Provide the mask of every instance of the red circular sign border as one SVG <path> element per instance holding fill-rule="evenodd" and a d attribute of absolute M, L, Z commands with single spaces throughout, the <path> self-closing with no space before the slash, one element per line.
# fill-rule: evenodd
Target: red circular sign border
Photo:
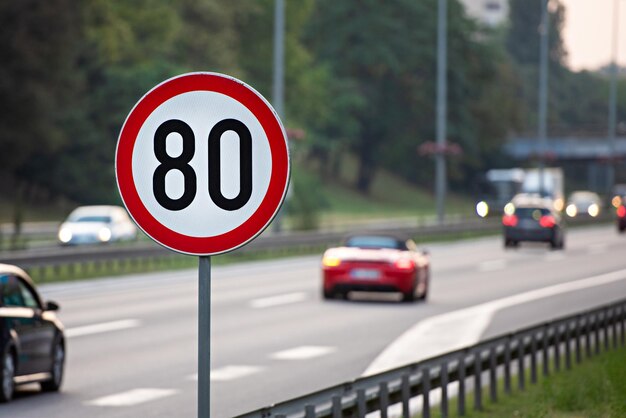
<path fill-rule="evenodd" d="M 286 134 L 272 107 L 258 92 L 239 80 L 222 74 L 202 72 L 184 74 L 167 80 L 156 86 L 140 99 L 129 114 L 121 130 L 117 143 L 115 167 L 118 188 L 123 201 L 135 223 L 151 238 L 162 245 L 175 251 L 191 255 L 214 255 L 229 252 L 246 244 L 260 234 L 269 224 L 276 215 L 285 197 L 289 181 L 290 165 Z M 132 173 L 132 156 L 137 135 L 146 119 L 161 104 L 175 96 L 192 91 L 210 91 L 224 94 L 236 100 L 249 109 L 259 121 L 269 141 L 272 158 L 272 172 L 267 193 L 257 210 L 243 223 L 232 230 L 220 235 L 209 237 L 195 237 L 182 234 L 168 228 L 155 219 L 142 202 L 135 186 Z"/>

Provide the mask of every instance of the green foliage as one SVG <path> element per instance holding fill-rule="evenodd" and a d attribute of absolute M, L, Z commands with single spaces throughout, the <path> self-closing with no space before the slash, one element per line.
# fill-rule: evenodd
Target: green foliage
<path fill-rule="evenodd" d="M 569 136 L 573 135 L 594 136 L 603 136 L 607 130 L 608 80 L 598 74 L 586 71 L 574 72 L 566 67 L 566 53 L 561 34 L 564 23 L 565 9 L 562 2 L 554 2 L 555 6 L 550 13 L 548 104 L 548 135 L 553 136 Z M 520 102 L 521 114 L 521 131 L 534 132 L 537 126 L 539 39 L 539 28 L 541 16 L 541 1 L 533 2 L 531 8 L 527 0 L 511 0 L 510 5 L 510 26 L 506 39 L 506 48 L 515 63 L 514 72 L 521 82 L 517 90 L 516 99 Z M 626 97 L 618 94 L 618 121 L 626 121 Z M 621 84 L 626 85 L 626 81 L 622 79 Z"/>
<path fill-rule="evenodd" d="M 25 0 L 21 1 L 6 1 L 0 3 L 0 88 L 1 107 L 0 118 L 0 139 L 2 146 L 0 157 L 0 166 L 5 174 L 16 175 L 16 171 L 37 151 L 56 152 L 66 140 L 63 129 L 63 122 L 67 112 L 73 105 L 75 82 L 73 77 L 76 39 L 79 16 L 70 0 L 53 0 L 47 1 Z"/>
<path fill-rule="evenodd" d="M 626 404 L 623 399 L 626 388 L 626 351 L 622 348 L 616 351 L 606 352 L 579 365 L 574 365 L 572 371 L 562 371 L 540 381 L 538 385 L 529 387 L 523 392 L 517 392 L 510 396 L 500 397 L 499 402 L 485 404 L 483 412 L 479 412 L 468 410 L 467 418 L 508 417 L 531 418 L 543 417 L 548 418 L 596 418 L 621 417 L 626 416 Z"/>
<path fill-rule="evenodd" d="M 338 136 L 359 158 L 359 174 L 356 183 L 361 192 L 369 191 L 377 167 L 381 164 L 406 178 L 430 186 L 432 167 L 430 159 L 417 155 L 418 144 L 435 139 L 436 29 L 436 1 L 350 1 L 334 2 L 329 0 L 319 2 L 310 25 L 309 42 L 316 53 L 330 68 L 336 81 L 331 87 L 333 102 L 345 104 L 335 112 L 337 119 L 327 121 L 327 149 L 335 150 Z M 488 41 L 489 36 L 471 20 L 467 18 L 461 5 L 455 1 L 449 4 L 448 23 L 448 117 L 449 141 L 460 143 L 466 154 L 463 162 L 451 162 L 452 179 L 462 185 L 468 183 L 468 170 L 481 168 L 485 157 L 499 154 L 500 145 L 519 117 L 517 103 L 510 96 L 502 95 L 502 89 L 516 89 L 516 78 L 500 46 Z"/>
<path fill-rule="evenodd" d="M 321 185 L 319 179 L 303 171 L 293 171 L 291 180 L 290 189 L 288 194 L 287 207 L 287 212 L 294 220 L 295 229 L 302 230 L 311 230 L 316 229 L 319 225 L 320 212 L 327 204 L 326 197 L 322 191 Z"/>
<path fill-rule="evenodd" d="M 120 2 L 104 0 L 24 0 L 0 2 L 0 139 L 3 151 L 0 157 L 2 184 L 16 196 L 19 189 L 27 201 L 35 189 L 83 203 L 117 202 L 113 168 L 114 150 L 119 130 L 130 109 L 147 90 L 164 79 L 187 71 L 217 71 L 239 76 L 271 100 L 273 49 L 274 0 L 175 0 L 135 0 Z M 413 183 L 431 187 L 433 160 L 417 154 L 418 145 L 435 138 L 436 28 L 436 0 L 291 0 L 286 2 L 285 75 L 286 93 L 285 126 L 305 131 L 305 141 L 295 144 L 300 154 L 313 161 L 324 181 L 337 181 L 345 155 L 356 155 L 353 180 L 362 193 L 373 193 L 379 166 Z M 458 0 L 448 1 L 448 140 L 462 145 L 464 156 L 448 160 L 452 188 L 466 189 L 477 171 L 504 164 L 499 149 L 509 133 L 534 126 L 536 101 L 539 4 L 530 8 L 525 0 L 511 0 L 511 28 L 490 31 L 467 17 Z M 551 16 L 550 128 L 557 129 L 584 126 L 605 126 L 607 81 L 593 73 L 572 73 L 563 67 L 566 55 L 560 35 L 564 14 L 560 3 Z M 621 82 L 617 120 L 626 121 L 626 86 Z"/>
<path fill-rule="evenodd" d="M 507 48 L 516 62 L 521 65 L 537 66 L 539 61 L 540 32 L 543 0 L 537 0 L 530 2 L 526 0 L 509 0 L 509 29 L 507 34 L 506 43 Z M 553 65 L 559 66 L 563 65 L 567 55 L 562 38 L 562 32 L 565 21 L 565 6 L 559 1 L 552 1 L 549 12 L 549 33 L 548 40 L 549 58 Z"/>

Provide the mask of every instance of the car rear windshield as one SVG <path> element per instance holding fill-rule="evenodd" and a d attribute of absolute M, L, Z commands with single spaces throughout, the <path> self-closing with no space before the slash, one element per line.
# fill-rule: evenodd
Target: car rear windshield
<path fill-rule="evenodd" d="M 349 247 L 366 248 L 378 249 L 382 248 L 391 249 L 405 249 L 405 246 L 403 242 L 397 239 L 392 237 L 376 236 L 356 236 L 350 238 L 346 240 L 345 246 Z"/>
<path fill-rule="evenodd" d="M 106 223 L 110 223 L 111 221 L 111 217 L 109 216 L 80 216 L 69 220 L 75 222 L 91 222 Z"/>
<path fill-rule="evenodd" d="M 515 213 L 520 219 L 534 219 L 538 221 L 542 216 L 551 214 L 549 210 L 545 208 L 516 208 Z"/>

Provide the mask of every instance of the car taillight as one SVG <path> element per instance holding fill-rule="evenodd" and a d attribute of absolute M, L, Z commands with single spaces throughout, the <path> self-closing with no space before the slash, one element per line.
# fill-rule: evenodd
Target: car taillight
<path fill-rule="evenodd" d="M 502 219 L 502 222 L 504 226 L 508 226 L 513 227 L 517 225 L 518 221 L 518 217 L 515 215 L 504 215 Z"/>
<path fill-rule="evenodd" d="M 550 215 L 545 215 L 541 217 L 539 222 L 541 227 L 548 228 L 552 228 L 555 226 L 556 222 L 554 217 Z"/>
<path fill-rule="evenodd" d="M 626 217 L 626 206 L 622 206 L 624 205 L 620 206 L 619 206 L 617 210 L 617 216 L 621 218 L 622 218 Z"/>
<path fill-rule="evenodd" d="M 404 270 L 412 270 L 415 266 L 414 262 L 412 260 L 404 258 L 400 258 L 395 261 L 394 265 L 397 269 Z"/>

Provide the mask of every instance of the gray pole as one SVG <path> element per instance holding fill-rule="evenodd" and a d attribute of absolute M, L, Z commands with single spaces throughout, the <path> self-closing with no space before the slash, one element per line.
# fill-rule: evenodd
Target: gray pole
<path fill-rule="evenodd" d="M 437 145 L 436 162 L 436 202 L 437 218 L 439 223 L 443 223 L 445 215 L 446 175 L 446 162 L 445 155 L 443 151 L 446 143 L 446 124 L 447 102 L 447 26 L 447 0 L 439 0 L 438 5 L 437 68 L 437 90 L 436 141 Z"/>
<path fill-rule="evenodd" d="M 548 52 L 549 30 L 549 23 L 548 4 L 549 0 L 540 0 L 542 9 L 540 29 L 540 60 L 538 115 L 538 130 L 539 152 L 539 171 L 540 193 L 544 194 L 545 180 L 544 176 L 545 162 L 544 160 L 547 148 L 547 135 L 546 131 L 547 109 L 548 73 Z"/>
<path fill-rule="evenodd" d="M 619 22 L 619 0 L 614 0 L 613 25 L 612 54 L 610 73 L 609 109 L 608 121 L 608 125 L 609 161 L 609 166 L 607 184 L 609 194 L 615 181 L 615 166 L 616 146 L 615 142 L 616 138 L 616 113 L 617 91 L 616 87 L 617 73 L 617 65 Z"/>
<path fill-rule="evenodd" d="M 284 42 L 285 20 L 285 7 L 284 0 L 275 0 L 274 43 L 273 72 L 273 105 L 281 120 L 284 116 Z"/>
<path fill-rule="evenodd" d="M 273 69 L 273 89 L 272 93 L 273 99 L 273 106 L 280 119 L 284 121 L 284 43 L 285 21 L 285 5 L 284 0 L 275 0 L 274 33 L 274 46 Z M 281 229 L 282 208 L 273 222 L 273 228 L 274 232 L 280 232 L 282 228 Z"/>
<path fill-rule="evenodd" d="M 210 333 L 211 317 L 211 260 L 210 256 L 199 256 L 199 272 L 198 337 L 198 418 L 210 418 L 210 372 L 211 366 L 210 357 L 211 331 Z"/>

